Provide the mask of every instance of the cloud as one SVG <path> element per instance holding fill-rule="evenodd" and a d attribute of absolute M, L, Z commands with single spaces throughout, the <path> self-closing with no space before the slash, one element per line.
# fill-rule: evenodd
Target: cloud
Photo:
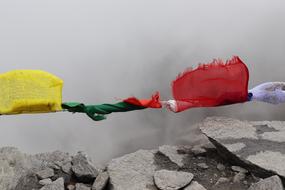
<path fill-rule="evenodd" d="M 124 0 L 90 1 L 61 0 L 41 1 L 32 0 L 22 1 L 13 0 L 0 2 L 0 54 L 1 72 L 16 69 L 42 69 L 57 75 L 65 81 L 63 92 L 64 101 L 79 101 L 90 103 L 114 102 L 118 98 L 123 98 L 133 95 L 140 97 L 149 97 L 153 91 L 160 90 L 164 99 L 171 98 L 170 84 L 177 74 L 190 66 L 194 66 L 201 62 L 209 62 L 214 58 L 228 59 L 233 55 L 238 55 L 250 66 L 250 87 L 265 81 L 284 81 L 284 63 L 285 25 L 283 21 L 285 14 L 284 1 L 276 0 L 230 1 L 226 0 L 208 1 L 173 1 L 168 0 L 146 1 L 128 1 Z M 181 132 L 189 131 L 189 141 L 196 130 L 193 124 L 210 115 L 220 115 L 252 120 L 282 120 L 284 111 L 283 105 L 275 106 L 256 103 L 249 103 L 242 105 L 237 105 L 207 109 L 194 109 L 183 113 L 175 114 L 164 111 L 150 110 L 110 115 L 105 122 L 93 122 L 83 115 L 66 113 L 37 115 L 1 116 L 0 144 L 20 147 L 23 151 L 34 152 L 50 151 L 57 149 L 73 152 L 84 149 L 99 162 L 110 159 L 111 157 L 133 151 L 140 148 L 151 148 L 164 143 L 172 144 L 179 140 Z"/>

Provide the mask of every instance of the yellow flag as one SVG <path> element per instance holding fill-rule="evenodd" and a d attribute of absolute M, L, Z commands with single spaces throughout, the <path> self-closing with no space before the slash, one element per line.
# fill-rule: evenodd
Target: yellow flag
<path fill-rule="evenodd" d="M 62 91 L 63 81 L 59 78 L 47 72 L 38 70 L 16 70 L 1 74 L 0 75 L 0 114 L 9 114 L 32 113 L 36 113 L 53 112 L 57 111 L 62 110 L 61 104 L 62 102 Z"/>

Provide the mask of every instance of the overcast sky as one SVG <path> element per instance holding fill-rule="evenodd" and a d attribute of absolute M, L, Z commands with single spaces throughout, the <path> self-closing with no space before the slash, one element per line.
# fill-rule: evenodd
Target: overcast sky
<path fill-rule="evenodd" d="M 15 69 L 40 69 L 53 73 L 64 80 L 63 101 L 77 101 L 96 104 L 110 102 L 133 95 L 140 97 L 148 97 L 155 91 L 160 91 L 163 99 L 171 98 L 170 84 L 177 74 L 186 68 L 201 63 L 209 62 L 214 58 L 228 59 L 237 54 L 248 65 L 250 72 L 250 87 L 266 81 L 285 81 L 285 0 L 217 0 L 213 1 L 199 0 L 104 0 L 100 1 L 74 0 L 0 0 L 0 73 Z M 205 117 L 215 115 L 254 120 L 279 120 L 285 118 L 285 105 L 275 106 L 259 103 L 244 104 L 207 109 L 194 109 L 178 114 L 157 110 L 147 110 L 128 113 L 121 113 L 109 115 L 107 120 L 100 122 L 94 122 L 84 115 L 66 113 L 6 116 L 0 116 L 0 146 L 15 146 L 25 152 L 34 153 L 59 149 L 73 153 L 79 150 L 86 151 L 97 163 L 142 148 L 154 148 L 161 144 L 189 143 L 195 141 L 195 131 L 193 124 L 202 121 Z"/>

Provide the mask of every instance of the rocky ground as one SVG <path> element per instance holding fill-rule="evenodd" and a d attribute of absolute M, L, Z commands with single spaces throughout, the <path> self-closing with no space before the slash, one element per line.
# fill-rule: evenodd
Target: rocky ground
<path fill-rule="evenodd" d="M 164 145 L 155 150 L 142 150 L 111 160 L 105 168 L 99 168 L 82 152 L 72 155 L 58 151 L 33 155 L 27 155 L 12 147 L 5 147 L 0 149 L 0 190 L 7 190 L 110 190 L 219 190 L 283 190 L 282 180 L 285 183 L 285 157 L 283 147 L 285 140 L 285 122 L 255 122 L 241 121 L 228 118 L 208 118 L 199 125 L 201 130 L 209 139 L 211 143 L 193 146 L 174 146 Z"/>

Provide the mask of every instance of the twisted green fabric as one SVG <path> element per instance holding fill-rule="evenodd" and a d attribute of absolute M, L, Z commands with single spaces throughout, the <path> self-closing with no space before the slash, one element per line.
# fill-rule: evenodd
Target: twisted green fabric
<path fill-rule="evenodd" d="M 113 112 L 125 112 L 129 111 L 145 109 L 145 107 L 135 105 L 124 102 L 120 102 L 115 104 L 110 104 L 90 105 L 84 105 L 83 103 L 73 102 L 65 102 L 67 103 L 62 103 L 62 108 L 70 112 L 76 113 L 74 112 L 85 113 L 93 120 L 96 121 L 98 121 L 106 119 L 106 116 L 104 116 Z"/>

